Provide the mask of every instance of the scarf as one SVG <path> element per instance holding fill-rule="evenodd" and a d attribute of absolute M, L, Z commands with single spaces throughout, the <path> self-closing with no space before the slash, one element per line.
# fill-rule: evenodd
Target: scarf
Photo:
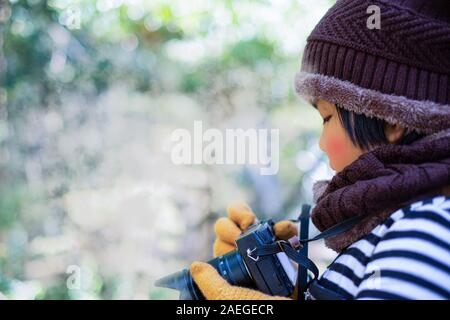
<path fill-rule="evenodd" d="M 385 220 L 395 211 L 414 202 L 442 194 L 443 188 L 450 184 L 450 130 L 443 133 L 428 136 L 409 145 L 395 145 L 389 144 L 378 147 L 364 154 L 328 181 L 322 180 L 315 183 L 313 189 L 316 205 L 312 211 L 311 217 L 314 224 L 319 230 L 323 231 L 349 218 L 356 216 L 365 216 L 361 222 L 348 231 L 333 237 L 328 238 L 325 242 L 327 246 L 335 251 L 340 252 L 353 243 L 371 232 L 374 228 Z"/>

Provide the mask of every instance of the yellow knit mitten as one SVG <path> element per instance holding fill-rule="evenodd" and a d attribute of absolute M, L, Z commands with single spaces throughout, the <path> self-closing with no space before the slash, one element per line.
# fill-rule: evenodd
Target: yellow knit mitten
<path fill-rule="evenodd" d="M 208 300 L 290 300 L 289 298 L 278 296 L 271 296 L 255 290 L 231 285 L 224 279 L 220 275 L 211 265 L 201 262 L 194 262 L 190 267 L 190 272 L 194 280 L 204 296 Z"/>

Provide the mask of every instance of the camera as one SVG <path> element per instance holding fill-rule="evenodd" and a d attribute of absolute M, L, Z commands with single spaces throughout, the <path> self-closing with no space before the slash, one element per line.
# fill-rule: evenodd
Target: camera
<path fill-rule="evenodd" d="M 211 260 L 209 262 L 229 284 L 256 289 L 269 295 L 288 296 L 292 295 L 295 287 L 297 272 L 297 267 L 292 263 L 284 252 L 279 252 L 275 254 L 265 255 L 257 255 L 257 249 L 263 246 L 276 243 L 277 241 L 273 228 L 274 224 L 273 220 L 257 223 L 247 228 L 236 241 L 237 249 L 224 255 Z M 160 279 L 155 284 L 156 286 L 180 290 L 180 300 L 203 300 L 204 298 L 201 292 L 193 280 L 187 268 L 183 270 Z"/>

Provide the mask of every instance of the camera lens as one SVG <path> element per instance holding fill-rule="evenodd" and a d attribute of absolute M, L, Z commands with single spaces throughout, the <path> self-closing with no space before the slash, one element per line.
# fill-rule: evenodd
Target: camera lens
<path fill-rule="evenodd" d="M 167 276 L 160 279 L 156 281 L 155 286 L 168 288 L 178 290 L 180 291 L 180 300 L 203 300 L 204 298 L 187 269 L 183 269 L 183 270 Z"/>
<path fill-rule="evenodd" d="M 233 285 L 237 285 L 247 287 L 252 286 L 253 282 L 251 277 L 240 254 L 236 250 L 224 255 L 216 258 L 208 262 L 210 264 L 214 266 L 221 276 L 227 280 L 227 282 Z"/>
<path fill-rule="evenodd" d="M 237 285 L 247 287 L 253 287 L 253 281 L 241 256 L 237 250 L 233 251 L 209 261 L 208 263 L 212 265 L 227 282 L 233 285 Z M 160 279 L 155 284 L 156 286 L 180 290 L 180 299 L 185 300 L 200 300 L 204 299 L 203 295 L 193 280 L 188 270 L 183 270 Z"/>

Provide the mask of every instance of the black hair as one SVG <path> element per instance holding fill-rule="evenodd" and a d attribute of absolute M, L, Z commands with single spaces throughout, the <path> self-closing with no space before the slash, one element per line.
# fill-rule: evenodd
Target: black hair
<path fill-rule="evenodd" d="M 381 119 L 368 117 L 363 114 L 358 114 L 345 109 L 336 104 L 336 108 L 338 112 L 341 123 L 355 145 L 363 149 L 368 150 L 373 147 L 389 143 L 384 132 L 386 121 Z M 404 145 L 409 144 L 425 136 L 425 135 L 416 131 L 407 131 L 406 133 L 396 144 Z"/>

